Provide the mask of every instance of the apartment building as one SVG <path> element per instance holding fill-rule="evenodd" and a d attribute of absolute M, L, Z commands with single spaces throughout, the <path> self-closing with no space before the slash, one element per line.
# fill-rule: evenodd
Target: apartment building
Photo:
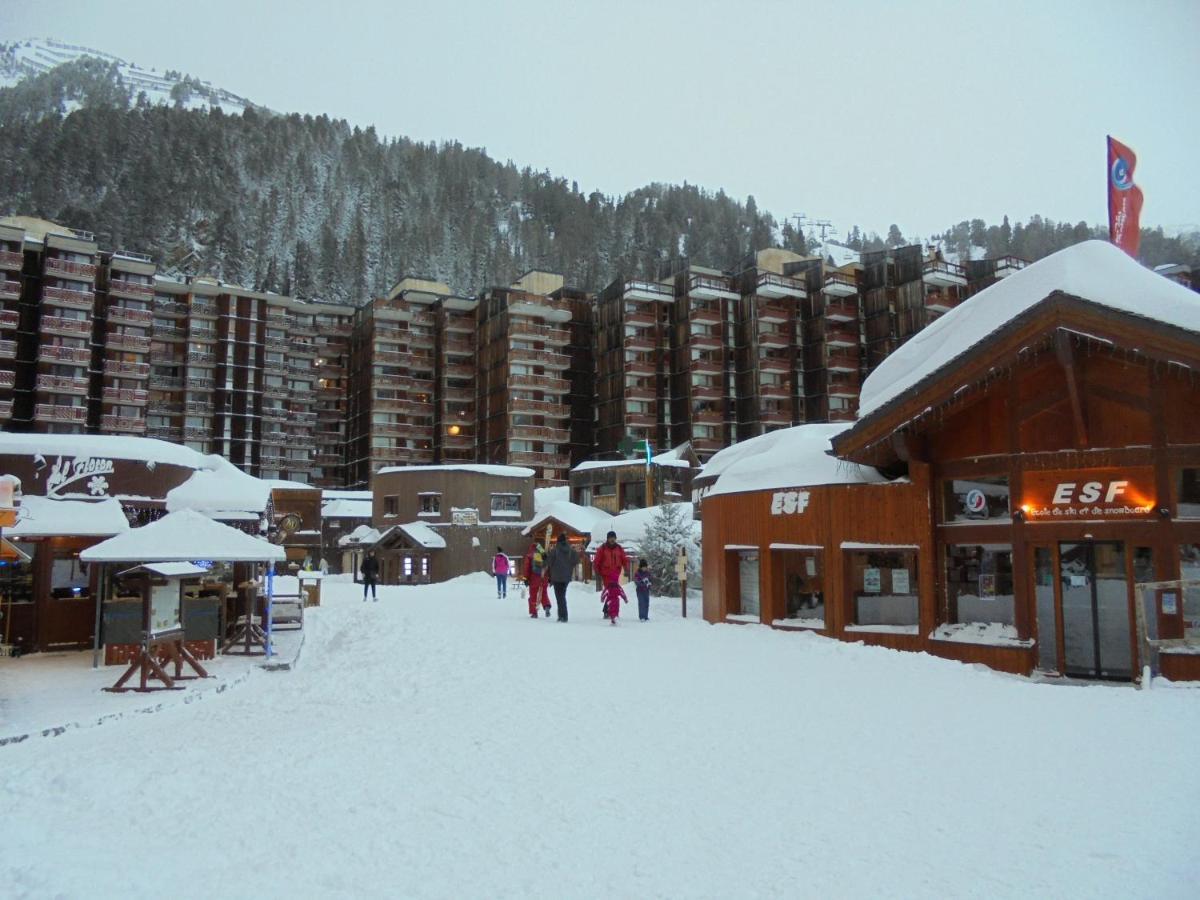
<path fill-rule="evenodd" d="M 481 296 L 478 309 L 478 461 L 533 468 L 541 484 L 565 484 L 569 468 L 571 381 L 566 377 L 572 363 L 566 351 L 571 339 L 572 302 L 564 292 L 563 276 L 535 270 L 527 273 L 509 287 L 493 287 Z"/>
<path fill-rule="evenodd" d="M 0 426 L 7 425 L 12 416 L 16 381 L 16 362 L 21 313 L 21 302 L 24 259 L 24 233 L 22 229 L 0 224 Z"/>
<path fill-rule="evenodd" d="M 804 276 L 809 292 L 802 332 L 803 348 L 805 422 L 852 421 L 856 416 L 862 357 L 859 286 L 862 268 L 857 253 L 848 251 L 825 255 L 812 263 L 789 264 L 788 271 L 795 277 Z"/>
<path fill-rule="evenodd" d="M 447 288 L 435 306 L 436 334 L 436 389 L 434 413 L 434 459 L 439 464 L 475 461 L 477 440 L 476 419 L 476 323 L 478 299 L 452 295 Z"/>

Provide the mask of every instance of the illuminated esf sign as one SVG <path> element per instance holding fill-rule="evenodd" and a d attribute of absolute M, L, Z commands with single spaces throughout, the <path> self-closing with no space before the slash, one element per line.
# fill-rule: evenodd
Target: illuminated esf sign
<path fill-rule="evenodd" d="M 1044 521 L 1080 519 L 1133 518 L 1153 517 L 1155 509 L 1153 468 L 1147 467 L 1134 467 L 1126 469 L 1104 469 L 1069 471 L 1025 472 L 1022 509 L 1027 519 Z"/>
<path fill-rule="evenodd" d="M 773 493 L 771 508 L 771 515 L 786 515 L 801 514 L 806 510 L 810 495 L 808 491 L 782 491 Z"/>

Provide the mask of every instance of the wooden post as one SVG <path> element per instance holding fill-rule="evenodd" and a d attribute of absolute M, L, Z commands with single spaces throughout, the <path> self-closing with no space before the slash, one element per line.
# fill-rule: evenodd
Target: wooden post
<path fill-rule="evenodd" d="M 676 564 L 676 573 L 681 585 L 681 609 L 683 618 L 687 618 L 687 566 L 686 549 L 682 546 L 680 546 Z"/>

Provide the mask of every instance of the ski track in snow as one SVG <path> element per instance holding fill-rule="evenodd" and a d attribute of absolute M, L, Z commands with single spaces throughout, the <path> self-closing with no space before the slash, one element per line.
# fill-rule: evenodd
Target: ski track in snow
<path fill-rule="evenodd" d="M 677 599 L 655 598 L 650 624 L 638 623 L 632 598 L 615 629 L 601 619 L 597 595 L 581 584 L 570 589 L 571 624 L 530 620 L 516 594 L 498 602 L 491 580 L 481 575 L 421 588 L 383 587 L 378 603 L 362 603 L 354 585 L 327 581 L 323 608 L 309 611 L 304 658 L 291 673 L 256 672 L 237 691 L 53 738 L 0 748 L 5 813 L 0 828 L 0 878 L 7 896 L 269 897 L 338 895 L 428 897 L 1059 896 L 1189 896 L 1200 874 L 1193 848 L 1200 783 L 1194 776 L 1200 690 L 1045 686 L 942 660 L 755 628 L 679 620 Z"/>

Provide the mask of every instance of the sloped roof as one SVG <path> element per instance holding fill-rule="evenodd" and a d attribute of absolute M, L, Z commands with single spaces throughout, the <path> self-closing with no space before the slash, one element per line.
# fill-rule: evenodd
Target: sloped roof
<path fill-rule="evenodd" d="M 359 546 L 369 546 L 378 542 L 381 536 L 380 532 L 369 524 L 362 524 L 349 533 L 341 537 L 338 542 L 338 547 Z"/>
<path fill-rule="evenodd" d="M 321 512 L 322 518 L 364 518 L 369 519 L 372 515 L 372 502 L 369 498 L 365 500 L 353 499 L 337 499 L 326 501 L 322 507 Z"/>
<path fill-rule="evenodd" d="M 392 526 L 384 531 L 375 543 L 382 543 L 391 535 L 398 532 L 404 535 L 412 543 L 424 549 L 445 549 L 447 545 L 445 540 L 439 533 L 424 522 L 412 522 Z"/>
<path fill-rule="evenodd" d="M 609 518 L 607 522 L 601 521 L 595 526 L 587 550 L 592 553 L 604 542 L 608 531 L 615 531 L 618 541 L 628 553 L 637 552 L 644 539 L 647 527 L 658 514 L 661 506 L 653 506 L 635 510 L 630 510 Z M 689 502 L 674 504 L 663 504 L 678 506 L 687 520 L 693 520 L 693 505 Z M 698 534 L 701 523 L 693 521 L 693 531 Z"/>
<path fill-rule="evenodd" d="M 1200 334 L 1200 295 L 1147 269 L 1109 243 L 1096 240 L 1073 245 L 1032 264 L 975 295 L 916 334 L 880 364 L 862 384 L 859 409 L 860 419 L 871 415 L 977 347 L 1012 320 L 1059 292 L 1124 312 Z"/>
<path fill-rule="evenodd" d="M 110 537 L 131 530 L 119 500 L 108 498 L 99 501 L 59 500 L 38 496 L 23 496 L 18 512 L 18 520 L 13 527 L 5 530 L 5 537 L 23 539 L 33 537 L 70 536 Z"/>
<path fill-rule="evenodd" d="M 532 477 L 536 474 L 533 469 L 524 467 L 487 464 L 465 464 L 406 466 L 393 466 L 381 468 L 376 474 L 384 474 L 400 472 L 444 472 L 463 471 L 500 477 L 525 478 Z"/>
<path fill-rule="evenodd" d="M 772 431 L 735 444 L 716 453 L 702 469 L 698 479 L 711 485 L 705 496 L 818 485 L 883 483 L 887 480 L 873 468 L 838 459 L 830 454 L 832 438 L 849 428 L 847 423 L 810 424 Z"/>
<path fill-rule="evenodd" d="M 553 519 L 581 534 L 591 534 L 596 524 L 611 519 L 610 514 L 594 507 L 579 505 L 563 499 L 552 503 L 538 510 L 533 520 L 521 533 L 526 536 L 544 527 L 548 520 Z"/>
<path fill-rule="evenodd" d="M 173 512 L 144 526 L 130 530 L 81 552 L 80 559 L 86 562 L 165 562 L 198 560 L 266 562 L 286 560 L 286 554 L 283 548 L 213 520 L 198 511 L 186 509 Z"/>

